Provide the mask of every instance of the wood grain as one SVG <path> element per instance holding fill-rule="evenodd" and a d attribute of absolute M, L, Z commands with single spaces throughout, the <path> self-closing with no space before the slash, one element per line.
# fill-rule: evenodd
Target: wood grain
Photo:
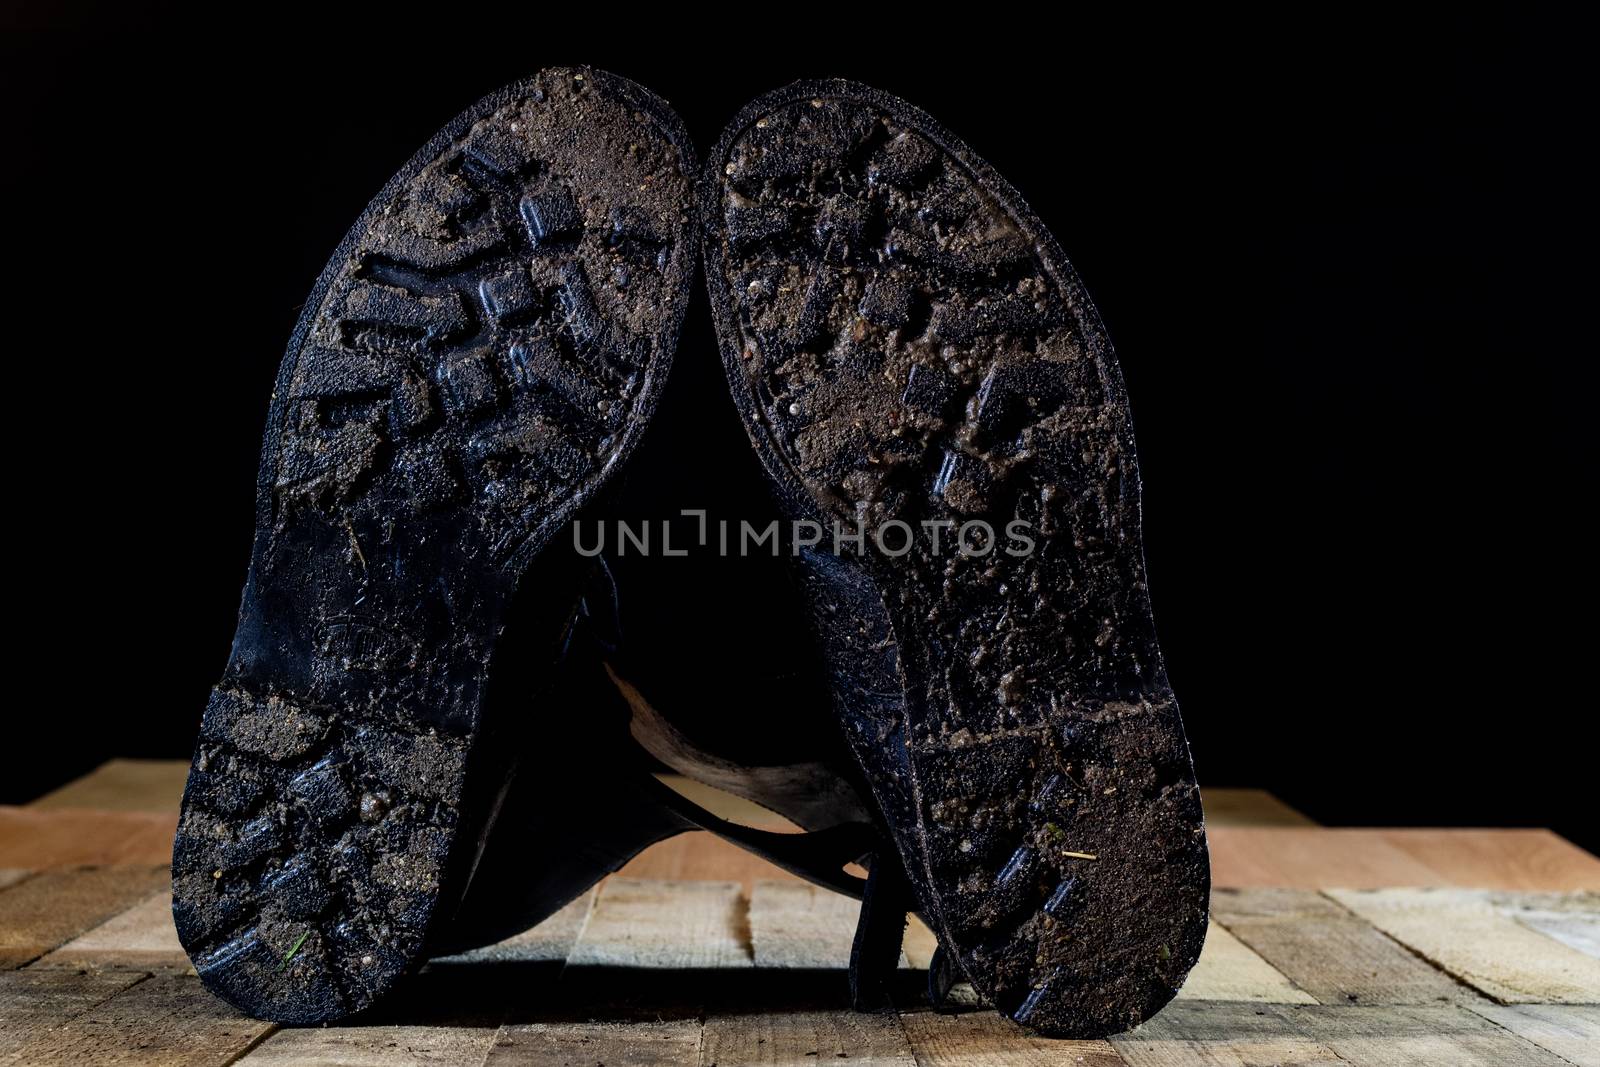
<path fill-rule="evenodd" d="M 491 1067 L 528 1064 L 604 1065 L 608 1067 L 661 1067 L 699 1064 L 700 1024 L 691 1019 L 660 1022 L 538 1023 L 501 1027 L 484 1062 Z"/>
<path fill-rule="evenodd" d="M 44 972 L 27 970 L 0 973 L 0 1062 L 15 1062 L 14 1057 L 46 1034 L 142 980 L 146 976 L 136 973 L 104 974 L 68 972 Z"/>
<path fill-rule="evenodd" d="M 33 964 L 33 968 L 143 969 L 188 970 L 190 962 L 178 938 L 173 920 L 170 888 L 164 887 L 132 907 L 78 936 Z"/>
<path fill-rule="evenodd" d="M 165 868 L 142 866 L 138 867 L 103 867 L 48 870 L 0 892 L 0 969 L 22 966 L 129 908 L 166 885 L 168 880 Z"/>
<path fill-rule="evenodd" d="M 1438 878 L 1423 884 L 1519 891 L 1559 890 L 1564 891 L 1600 890 L 1600 859 L 1547 829 L 1463 829 L 1457 830 L 1393 829 L 1380 832 L 1394 847 L 1436 871 Z M 1323 884 L 1349 886 L 1346 882 L 1329 879 Z M 1390 880 L 1387 885 L 1405 884 Z"/>
<path fill-rule="evenodd" d="M 1175 1002 L 1130 1033 L 1114 1036 L 1108 1041 L 1130 1067 L 1259 1067 L 1270 1064 L 1291 1064 L 1297 1067 L 1348 1067 L 1345 1061 L 1317 1039 L 1301 1031 L 1283 1009 L 1272 1005 L 1188 1000 Z"/>
<path fill-rule="evenodd" d="M 1178 995 L 1179 999 L 1232 1001 L 1265 1003 L 1316 1003 L 1315 999 L 1213 920 L 1209 925 L 1205 944 L 1199 960 L 1188 976 Z"/>
<path fill-rule="evenodd" d="M 902 1014 L 901 1021 L 919 1067 L 1122 1067 L 1123 1059 L 1106 1041 L 1053 1040 L 1033 1035 L 991 1011 L 952 1015 L 923 1011 Z"/>
<path fill-rule="evenodd" d="M 1566 1067 L 1565 1060 L 1462 1008 L 1443 1006 L 1383 1006 L 1354 1008 L 1323 1006 L 1282 1009 L 1299 1029 L 1346 1061 L 1366 1067 L 1510 1067 Z"/>
<path fill-rule="evenodd" d="M 745 900 L 737 882 L 673 882 L 612 877 L 602 886 L 593 911 L 569 959 L 569 967 L 618 967 L 687 969 L 753 966 Z"/>
<path fill-rule="evenodd" d="M 1523 924 L 1589 956 L 1600 958 L 1600 892 L 1574 893 L 1490 893 L 1490 900 L 1498 910 Z"/>
<path fill-rule="evenodd" d="M 755 963 L 760 967 L 848 969 L 861 902 L 805 882 L 758 881 L 750 898 L 749 925 Z M 925 970 L 937 941 L 920 919 L 909 916 L 899 966 Z"/>
<path fill-rule="evenodd" d="M 1481 1001 L 1471 1006 L 1472 1010 L 1528 1041 L 1571 1062 L 1579 1067 L 1600 1067 L 1600 1007 L 1559 1005 L 1517 1005 L 1505 1006 Z"/>
<path fill-rule="evenodd" d="M 759 967 L 816 968 L 844 969 L 848 967 L 855 928 L 860 909 L 860 902 L 806 883 L 777 882 L 764 880 L 756 883 L 750 897 L 749 926 L 755 964 Z"/>
<path fill-rule="evenodd" d="M 1436 871 L 1384 840 L 1379 832 L 1323 829 L 1232 827 L 1207 828 L 1214 886 L 1276 886 L 1315 889 L 1331 884 L 1365 887 L 1435 883 L 1439 878 Z"/>
<path fill-rule="evenodd" d="M 1600 860 L 1546 830 L 1401 830 L 1270 827 L 1216 827 L 1208 830 L 1215 886 L 1272 886 L 1317 889 L 1327 886 L 1378 888 L 1393 886 L 1447 886 L 1518 890 L 1592 890 L 1600 887 Z"/>
<path fill-rule="evenodd" d="M 1322 1004 L 1433 1004 L 1477 997 L 1470 991 L 1334 901 L 1314 891 L 1290 889 L 1219 889 L 1212 894 L 1212 915 L 1238 939 Z"/>
<path fill-rule="evenodd" d="M 710 1017 L 705 1023 L 699 1063 L 703 1066 L 827 1064 L 846 1059 L 853 1065 L 865 1064 L 869 1067 L 918 1067 L 906 1035 L 897 1016 L 854 1013 L 847 1010 L 735 1014 Z"/>
<path fill-rule="evenodd" d="M 78 1063 L 161 1065 L 224 1064 L 230 1062 L 272 1029 L 271 1025 L 247 1018 L 205 991 L 196 977 L 159 975 L 142 980 L 56 1028 L 37 1034 L 13 1054 L 17 1062 L 33 1065 L 74 1064 Z"/>
<path fill-rule="evenodd" d="M 1374 1067 L 1559 1067 L 1565 1061 L 1515 1034 L 1461 1008 L 1449 1006 L 1372 1006 L 1366 1007 L 1263 1005 L 1190 1001 L 1171 1006 L 1129 1034 L 1110 1039 L 1131 1067 L 1176 1067 L 1190 1064 L 1241 1067 L 1269 1064 L 1325 1065 L 1352 1064 Z"/>
<path fill-rule="evenodd" d="M 39 870 L 55 867 L 90 865 L 166 865 L 170 863 L 177 812 L 111 812 L 83 809 L 50 810 L 0 805 L 0 868 L 27 868 Z"/>
<path fill-rule="evenodd" d="M 0 973 L 0 1061 L 245 1064 L 816 1064 L 844 1059 L 918 1067 L 961 1064 L 1141 1065 L 1213 1064 L 1600 1065 L 1600 1005 L 1544 1001 L 1598 999 L 1591 966 L 1600 965 L 1600 862 L 1544 831 L 1325 830 L 1260 791 L 1206 791 L 1218 883 L 1206 952 L 1179 1000 L 1134 1032 L 1105 1042 L 1060 1042 L 1032 1036 L 991 1012 L 865 1016 L 843 1010 L 844 976 L 858 903 L 815 888 L 708 834 L 687 834 L 645 852 L 628 871 L 664 874 L 673 882 L 617 876 L 534 929 L 488 948 L 433 962 L 368 1017 L 349 1025 L 275 1033 L 214 1001 L 189 974 L 171 928 L 165 873 L 173 803 L 185 765 L 137 766 L 116 761 L 33 809 L 0 808 L 0 959 L 25 969 Z M 787 830 L 782 820 L 740 801 L 696 792 L 701 803 L 745 823 Z M 914 921 L 908 929 L 903 964 L 926 966 L 935 941 Z M 78 866 L 73 857 L 153 856 L 134 870 Z M 923 976 L 903 969 L 897 1003 L 915 1004 Z M 96 796 L 119 811 L 89 812 L 74 806 Z"/>
<path fill-rule="evenodd" d="M 1538 912 L 1513 917 L 1522 924 L 1590 957 L 1600 958 L 1600 915 Z"/>
<path fill-rule="evenodd" d="M 1600 961 L 1525 926 L 1500 911 L 1486 892 L 1465 890 L 1383 889 L 1379 890 L 1329 890 L 1328 895 L 1420 955 L 1484 993 L 1503 1003 L 1545 1002 L 1587 1004 L 1600 1003 Z"/>
<path fill-rule="evenodd" d="M 498 1035 L 495 1027 L 369 1026 L 292 1029 L 278 1030 L 236 1062 L 251 1067 L 422 1067 L 426 1065 L 450 1065 L 454 1067 L 483 1064 Z"/>

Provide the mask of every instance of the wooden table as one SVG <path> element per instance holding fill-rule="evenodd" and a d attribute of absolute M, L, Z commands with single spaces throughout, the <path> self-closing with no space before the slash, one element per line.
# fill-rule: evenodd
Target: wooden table
<path fill-rule="evenodd" d="M 535 930 L 470 956 L 435 962 L 361 1024 L 286 1031 L 241 1016 L 204 993 L 177 943 L 168 908 L 166 862 L 185 765 L 115 761 L 28 807 L 0 807 L 0 1063 L 94 1062 L 216 1064 L 817 1064 L 847 1060 L 904 1065 L 985 1064 L 1144 1065 L 1213 1064 L 1600 1065 L 1600 861 L 1545 830 L 1328 829 L 1256 790 L 1206 790 L 1216 886 L 1207 948 L 1177 1001 L 1138 1030 L 1104 1041 L 1061 1042 L 1035 1038 L 984 1010 L 941 1015 L 915 1005 L 933 938 L 916 922 L 908 933 L 902 970 L 906 1011 L 868 1017 L 843 1011 L 844 979 L 856 902 L 815 889 L 705 834 L 664 842 Z M 771 827 L 772 817 L 750 806 L 711 796 L 725 815 Z M 708 799 L 692 782 L 672 784 Z"/>

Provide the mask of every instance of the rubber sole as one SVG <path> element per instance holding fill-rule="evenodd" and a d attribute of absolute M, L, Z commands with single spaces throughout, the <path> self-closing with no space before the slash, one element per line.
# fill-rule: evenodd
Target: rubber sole
<path fill-rule="evenodd" d="M 581 68 L 548 70 L 490 96 L 454 120 L 389 183 L 358 220 L 320 277 L 283 360 L 268 417 L 258 488 L 257 530 L 232 655 L 205 711 L 173 852 L 174 912 L 179 936 L 207 988 L 255 1017 L 305 1025 L 364 1009 L 422 959 L 466 890 L 510 768 L 527 697 L 510 718 L 489 710 L 503 632 L 515 600 L 517 625 L 545 641 L 549 661 L 578 591 L 573 568 L 541 551 L 625 460 L 646 424 L 668 368 L 697 265 L 692 189 L 696 166 L 683 125 L 661 100 L 625 79 Z"/>
<path fill-rule="evenodd" d="M 1097 315 L 1055 240 L 1006 182 L 928 116 L 904 102 L 851 82 L 801 83 L 754 101 L 731 125 L 708 161 L 700 192 L 709 285 L 731 390 L 766 469 L 797 516 L 870 531 L 863 551 L 807 555 L 805 571 L 845 730 L 903 859 L 924 914 L 975 987 L 1012 1018 L 1050 1035 L 1095 1036 L 1130 1028 L 1169 1001 L 1198 956 L 1205 933 L 1210 878 L 1201 809 L 1181 719 L 1161 662 L 1145 582 L 1133 437 L 1121 375 Z"/>

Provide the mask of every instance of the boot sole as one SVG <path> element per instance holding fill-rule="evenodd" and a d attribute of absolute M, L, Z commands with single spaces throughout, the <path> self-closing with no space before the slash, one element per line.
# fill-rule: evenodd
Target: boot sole
<path fill-rule="evenodd" d="M 1171 999 L 1201 950 L 1210 881 L 1201 808 L 1181 719 L 1162 665 L 1146 591 L 1132 427 L 1119 370 L 1094 308 L 1054 239 L 1005 180 L 923 112 L 863 85 L 834 81 L 797 84 L 755 101 L 732 123 L 708 161 L 700 192 L 708 282 L 731 390 L 766 469 L 796 516 L 886 532 L 863 551 L 807 554 L 805 572 L 845 731 L 900 852 L 923 911 L 966 975 L 1002 1012 L 1044 1033 L 1088 1037 L 1125 1030 Z M 964 556 L 949 544 L 978 519 L 988 523 L 996 542 L 982 555 L 983 527 L 968 528 Z"/>
<path fill-rule="evenodd" d="M 577 595 L 572 566 L 545 565 L 547 544 L 629 456 L 647 422 L 668 370 L 697 264 L 692 189 L 697 164 L 680 120 L 654 95 L 622 78 L 580 67 L 548 70 L 489 96 L 451 122 L 390 181 L 350 231 L 317 282 L 282 362 L 271 403 L 258 482 L 256 535 L 232 655 L 204 713 L 173 852 L 174 915 L 179 936 L 207 988 L 257 1018 L 302 1025 L 336 1019 L 366 1007 L 421 961 L 465 892 L 509 771 L 517 718 L 486 713 L 492 665 L 519 583 L 517 622 L 555 641 Z"/>

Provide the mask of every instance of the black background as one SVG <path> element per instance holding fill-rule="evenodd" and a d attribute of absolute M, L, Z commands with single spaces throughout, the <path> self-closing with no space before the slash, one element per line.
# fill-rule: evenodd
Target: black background
<path fill-rule="evenodd" d="M 435 129 L 489 90 L 547 64 L 589 62 L 646 83 L 678 108 L 703 151 L 747 98 L 799 76 L 842 75 L 873 83 L 925 107 L 1011 179 L 1057 235 L 1097 302 L 1120 354 L 1138 426 L 1151 576 L 1159 627 L 1204 783 L 1264 786 L 1329 824 L 1547 825 L 1596 848 L 1588 499 L 1586 366 L 1594 359 L 1592 243 L 1580 162 L 1594 125 L 1562 46 L 1577 29 L 1497 18 L 1288 24 L 1167 15 L 1126 26 L 1089 25 L 1069 10 L 1041 28 L 1008 4 L 920 30 L 808 16 L 786 26 L 720 22 L 712 47 L 669 25 L 630 36 L 627 17 L 596 8 L 594 26 L 502 22 L 486 8 L 435 9 L 400 38 L 306 30 L 278 40 L 244 28 L 202 41 L 182 21 L 5 35 L 7 307 L 13 655 L 2 801 L 22 801 L 112 755 L 187 756 L 205 694 L 225 661 L 249 544 L 257 448 L 276 363 L 314 276 L 364 203 Z M 715 504 L 749 458 L 707 442 L 737 442 L 704 302 L 696 299 L 678 356 L 677 414 L 651 438 L 652 486 L 687 506 Z M 706 672 L 705 701 L 732 716 L 760 715 L 760 694 L 722 692 Z M 685 633 L 748 627 L 685 604 Z"/>

